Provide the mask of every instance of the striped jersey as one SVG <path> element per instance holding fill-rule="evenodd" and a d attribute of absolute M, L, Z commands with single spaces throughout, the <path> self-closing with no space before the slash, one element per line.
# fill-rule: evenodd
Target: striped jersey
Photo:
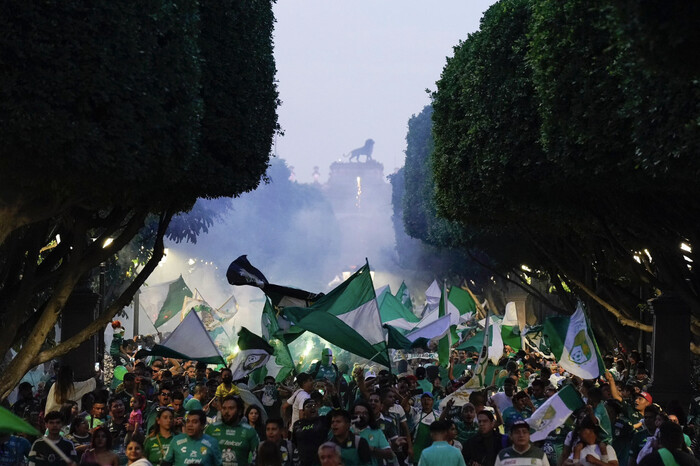
<path fill-rule="evenodd" d="M 549 462 L 543 450 L 531 444 L 530 447 L 524 452 L 520 452 L 512 447 L 505 448 L 499 452 L 494 466 L 549 466 Z"/>

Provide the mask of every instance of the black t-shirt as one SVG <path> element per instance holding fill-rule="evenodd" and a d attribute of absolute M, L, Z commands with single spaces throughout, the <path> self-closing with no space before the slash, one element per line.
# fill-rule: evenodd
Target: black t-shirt
<path fill-rule="evenodd" d="M 311 419 L 300 419 L 294 423 L 292 431 L 292 440 L 298 451 L 301 465 L 305 466 L 319 464 L 318 453 L 318 447 L 327 440 L 330 426 L 329 419 L 325 416 L 319 416 Z"/>
<path fill-rule="evenodd" d="M 504 447 L 506 443 L 504 435 L 494 431 L 492 435 L 485 436 L 478 434 L 467 441 L 463 448 L 462 452 L 466 463 L 476 462 L 484 466 L 494 466 L 497 455 Z"/>

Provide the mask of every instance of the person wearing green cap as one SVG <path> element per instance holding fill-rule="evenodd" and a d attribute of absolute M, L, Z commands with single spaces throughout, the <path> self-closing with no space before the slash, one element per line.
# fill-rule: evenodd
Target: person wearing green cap
<path fill-rule="evenodd" d="M 331 383 L 335 383 L 339 376 L 339 371 L 337 366 L 332 362 L 333 354 L 331 348 L 324 348 L 322 351 L 320 360 L 310 367 L 309 372 L 315 380 L 326 380 Z"/>

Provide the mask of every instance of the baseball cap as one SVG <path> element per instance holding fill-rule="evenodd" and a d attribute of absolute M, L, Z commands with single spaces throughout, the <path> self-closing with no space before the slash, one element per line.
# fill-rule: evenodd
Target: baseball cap
<path fill-rule="evenodd" d="M 426 397 L 434 398 L 433 397 L 433 396 L 431 392 L 424 392 L 421 394 L 421 398 Z"/>
<path fill-rule="evenodd" d="M 367 371 L 365 374 L 365 379 L 367 380 L 376 378 L 376 374 L 372 371 Z"/>
<path fill-rule="evenodd" d="M 638 394 L 635 396 L 644 398 L 647 402 L 651 404 L 652 402 L 652 396 L 647 392 L 646 392 L 643 391 Z"/>
<path fill-rule="evenodd" d="M 512 425 L 509 432 L 513 432 L 515 429 L 523 427 L 529 430 L 530 430 L 530 426 L 529 425 L 526 421 L 522 420 L 518 420 L 513 424 Z"/>
<path fill-rule="evenodd" d="M 316 401 L 315 400 L 311 398 L 308 398 L 304 401 L 303 406 L 303 407 L 307 407 L 305 406 L 310 403 L 314 403 L 315 405 Z"/>

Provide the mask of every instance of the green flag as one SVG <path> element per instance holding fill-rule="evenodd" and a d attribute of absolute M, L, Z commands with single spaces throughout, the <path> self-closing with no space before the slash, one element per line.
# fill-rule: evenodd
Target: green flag
<path fill-rule="evenodd" d="M 445 367 L 449 366 L 450 354 L 450 350 L 452 343 L 452 330 L 439 340 L 438 347 L 438 357 L 439 365 Z M 448 309 L 448 297 L 446 289 L 446 285 L 443 285 L 439 305 L 439 317 L 443 317 L 447 315 Z"/>
<path fill-rule="evenodd" d="M 261 379 L 268 375 L 274 377 L 277 382 L 285 380 L 294 370 L 294 364 L 288 347 L 285 342 L 274 336 L 280 330 L 276 314 L 269 299 L 266 299 L 265 305 L 263 310 L 261 326 L 263 336 L 270 344 L 274 348 L 273 357 L 269 359 L 266 365 L 262 370 Z"/>
<path fill-rule="evenodd" d="M 285 307 L 282 311 L 287 319 L 299 327 L 312 332 L 331 343 L 356 355 L 372 360 L 389 367 L 390 365 L 384 333 L 368 264 L 366 264 L 341 284 L 308 308 L 292 307 Z"/>
<path fill-rule="evenodd" d="M 405 282 L 402 282 L 395 296 L 410 313 L 413 314 L 413 304 Z"/>
<path fill-rule="evenodd" d="M 416 315 L 406 309 L 397 297 L 389 293 L 384 293 L 378 300 L 380 317 L 383 324 L 387 324 L 397 329 L 401 329 L 405 331 L 409 331 L 414 329 L 420 320 Z"/>
<path fill-rule="evenodd" d="M 145 310 L 149 317 L 153 321 L 156 328 L 160 327 L 174 317 L 180 314 L 183 308 L 183 304 L 186 298 L 192 298 L 193 294 L 181 275 L 176 280 L 152 286 L 142 287 L 139 299 L 140 306 Z"/>
<path fill-rule="evenodd" d="M 462 320 L 468 320 L 465 316 L 470 314 L 473 316 L 476 311 L 476 303 L 468 291 L 456 286 L 452 286 L 449 291 L 448 299 L 459 311 Z"/>

